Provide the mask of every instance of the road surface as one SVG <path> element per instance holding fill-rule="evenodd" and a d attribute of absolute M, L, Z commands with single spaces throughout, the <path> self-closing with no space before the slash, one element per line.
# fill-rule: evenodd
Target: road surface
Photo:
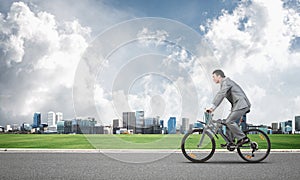
<path fill-rule="evenodd" d="M 245 162 L 239 157 L 237 153 L 223 152 L 217 152 L 208 162 L 199 164 L 191 163 L 178 152 L 159 152 L 161 153 L 148 152 L 144 153 L 138 152 L 108 153 L 110 152 L 101 153 L 97 152 L 89 153 L 79 152 L 9 152 L 0 152 L 0 180 L 13 179 L 78 179 L 144 179 L 265 179 L 281 179 L 298 180 L 300 176 L 300 152 L 284 153 L 273 152 L 265 161 L 258 163 L 249 163 Z M 130 163 L 123 159 L 133 159 L 147 157 L 146 159 L 152 158 L 155 161 L 143 163 Z M 121 161 L 114 159 L 115 154 L 123 160 Z"/>

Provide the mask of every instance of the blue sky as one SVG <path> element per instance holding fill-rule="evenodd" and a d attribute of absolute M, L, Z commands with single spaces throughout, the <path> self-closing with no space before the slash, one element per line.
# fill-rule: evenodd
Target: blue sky
<path fill-rule="evenodd" d="M 210 68 L 222 68 L 228 76 L 240 83 L 252 103 L 252 110 L 249 118 L 253 124 L 269 124 L 291 119 L 300 114 L 299 62 L 300 54 L 300 6 L 298 0 L 265 0 L 240 1 L 218 0 L 208 1 L 126 0 L 114 0 L 106 1 L 90 0 L 84 1 L 78 0 L 54 1 L 29 0 L 17 1 L 9 0 L 0 2 L 0 38 L 0 125 L 26 122 L 31 123 L 34 111 L 42 112 L 44 121 L 48 111 L 62 111 L 67 119 L 77 116 L 99 116 L 99 114 L 87 114 L 94 111 L 87 97 L 96 102 L 92 106 L 101 112 L 102 123 L 109 124 L 112 119 L 120 116 L 113 106 L 119 103 L 118 108 L 122 111 L 122 103 L 128 103 L 129 110 L 136 111 L 139 106 L 146 111 L 145 115 L 154 116 L 156 111 L 163 118 L 178 112 L 178 119 L 182 118 L 181 110 L 195 104 L 182 104 L 186 95 L 196 93 L 199 108 L 190 109 L 190 114 L 182 113 L 192 119 L 202 119 L 200 110 L 209 105 L 217 86 L 210 82 Z M 130 77 L 122 68 L 128 68 L 131 63 L 136 67 L 144 65 L 145 74 L 155 66 L 164 67 L 163 65 L 154 63 L 177 63 L 165 67 L 175 78 L 161 80 L 155 76 L 135 77 L 140 80 L 130 86 L 135 88 L 135 92 L 125 91 L 112 91 L 102 84 L 88 84 L 87 87 L 94 87 L 93 92 L 82 92 L 76 100 L 83 103 L 77 105 L 85 114 L 74 111 L 74 93 L 73 89 L 75 76 L 80 70 L 87 72 L 79 66 L 84 56 L 93 56 L 87 53 L 96 46 L 99 60 L 111 46 L 129 37 L 135 39 L 130 46 L 123 46 L 114 52 L 111 59 L 101 65 L 105 72 L 110 72 L 110 79 L 104 75 L 99 78 L 107 84 L 114 82 L 113 77 L 121 77 L 121 82 Z M 150 19 L 127 28 L 136 18 L 155 17 L 158 23 L 154 26 L 149 25 Z M 225 118 L 230 108 L 225 102 L 218 114 Z M 190 87 L 195 90 L 182 93 L 180 87 Z M 148 37 L 154 38 L 160 42 L 139 41 Z M 181 75 L 184 70 L 189 76 L 189 82 Z M 114 102 L 113 98 L 129 100 L 127 102 Z M 108 47 L 98 46 L 105 39 Z M 132 75 L 140 69 L 129 68 Z M 159 56 L 149 56 L 145 52 L 151 52 Z M 180 48 L 171 45 L 165 42 L 176 43 Z M 90 68 L 91 64 L 85 64 L 83 68 Z M 85 73 L 86 78 L 94 73 Z M 147 61 L 143 62 L 140 57 L 145 57 Z M 176 108 L 172 108 L 171 104 L 176 104 Z M 201 40 L 207 43 L 204 47 Z M 110 34 L 106 38 L 102 34 Z M 203 88 L 208 85 L 210 90 Z M 111 34 L 112 29 L 117 33 Z M 161 87 L 160 91 L 154 90 Z"/>
<path fill-rule="evenodd" d="M 120 21 L 137 17 L 159 17 L 168 18 L 179 21 L 193 28 L 201 33 L 199 30 L 199 24 L 204 24 L 208 19 L 212 19 L 222 14 L 221 10 L 226 10 L 230 12 L 236 7 L 240 0 L 231 1 L 227 0 L 222 1 L 220 0 L 203 1 L 195 0 L 184 1 L 178 0 L 167 1 L 169 0 L 154 0 L 150 1 L 144 0 L 128 0 L 124 1 L 120 0 L 111 0 L 107 1 L 95 0 L 88 0 L 84 1 L 76 0 L 68 0 L 62 1 L 58 0 L 54 0 L 50 2 L 45 2 L 38 0 L 22 0 L 30 6 L 38 6 L 37 9 L 41 9 L 50 12 L 59 18 L 64 19 L 79 19 L 83 25 L 93 27 L 93 24 L 87 24 L 87 22 L 96 20 L 96 16 L 105 14 L 107 12 L 101 12 L 102 8 L 108 11 L 112 11 L 127 12 L 127 15 L 116 17 Z M 7 13 L 12 3 L 18 1 L 12 0 L 2 1 L 0 9 L 2 13 Z M 96 29 L 100 28 L 99 26 L 94 28 Z M 110 20 L 110 17 L 106 18 Z"/>
<path fill-rule="evenodd" d="M 236 6 L 238 1 L 226 1 L 222 2 L 219 0 L 204 1 L 194 0 L 187 1 L 175 0 L 170 1 L 166 0 L 156 0 L 150 1 L 132 0 L 124 1 L 116 0 L 111 1 L 107 1 L 106 3 L 116 8 L 121 9 L 128 11 L 134 12 L 137 17 L 161 17 L 168 18 L 179 21 L 186 24 L 190 26 L 199 32 L 199 24 L 204 23 L 208 19 L 214 18 L 221 14 L 221 10 L 224 9 L 230 11 Z"/>

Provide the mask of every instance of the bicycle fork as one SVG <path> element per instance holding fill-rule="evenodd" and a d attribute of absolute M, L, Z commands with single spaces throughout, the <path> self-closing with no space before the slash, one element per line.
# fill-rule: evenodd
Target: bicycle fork
<path fill-rule="evenodd" d="M 202 146 L 205 136 L 206 133 L 211 133 L 212 136 L 214 134 L 217 139 L 218 139 L 217 135 L 216 134 L 212 132 L 211 128 L 207 127 L 205 127 L 202 132 L 202 136 L 201 137 L 198 145 L 196 146 L 199 148 Z M 208 134 L 208 137 L 206 138 L 211 138 Z"/>
<path fill-rule="evenodd" d="M 196 146 L 199 148 L 201 147 L 204 139 L 204 133 L 203 133 L 203 135 L 201 136 L 199 144 Z M 204 131 L 203 131 L 204 132 Z"/>
<path fill-rule="evenodd" d="M 205 134 L 207 130 L 206 129 L 208 128 L 205 127 L 202 132 L 202 136 L 201 137 L 198 145 L 197 146 L 199 149 L 201 147 L 204 139 L 204 134 Z"/>

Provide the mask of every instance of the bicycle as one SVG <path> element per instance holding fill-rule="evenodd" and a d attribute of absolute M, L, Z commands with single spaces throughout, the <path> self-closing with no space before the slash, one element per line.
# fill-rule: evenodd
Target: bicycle
<path fill-rule="evenodd" d="M 204 162 L 210 159 L 213 155 L 215 151 L 216 147 L 216 143 L 215 138 L 219 139 L 218 134 L 225 140 L 226 144 L 221 146 L 221 148 L 225 148 L 229 151 L 233 151 L 236 149 L 240 157 L 244 160 L 248 162 L 260 162 L 267 158 L 270 152 L 271 147 L 271 143 L 268 135 L 261 130 L 257 129 L 250 129 L 243 131 L 250 140 L 250 142 L 242 145 L 238 146 L 224 134 L 222 128 L 227 127 L 225 123 L 221 120 L 213 120 L 212 118 L 213 114 L 206 112 L 204 114 L 205 118 L 205 122 L 199 121 L 203 125 L 203 129 L 199 128 L 194 129 L 185 134 L 182 140 L 181 145 L 181 149 L 184 156 L 190 161 L 199 163 Z"/>

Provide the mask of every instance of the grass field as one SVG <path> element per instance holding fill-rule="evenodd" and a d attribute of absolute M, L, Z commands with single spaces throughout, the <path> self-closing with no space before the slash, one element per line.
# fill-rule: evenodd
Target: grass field
<path fill-rule="evenodd" d="M 39 148 L 62 149 L 176 149 L 180 148 L 180 143 L 183 135 L 115 135 L 76 135 L 54 134 L 0 134 L 0 148 Z M 269 135 L 272 145 L 272 149 L 300 149 L 300 135 L 291 135 L 275 134 L 273 135 Z M 221 140 L 216 139 L 217 147 L 218 149 L 220 143 L 225 143 Z"/>

